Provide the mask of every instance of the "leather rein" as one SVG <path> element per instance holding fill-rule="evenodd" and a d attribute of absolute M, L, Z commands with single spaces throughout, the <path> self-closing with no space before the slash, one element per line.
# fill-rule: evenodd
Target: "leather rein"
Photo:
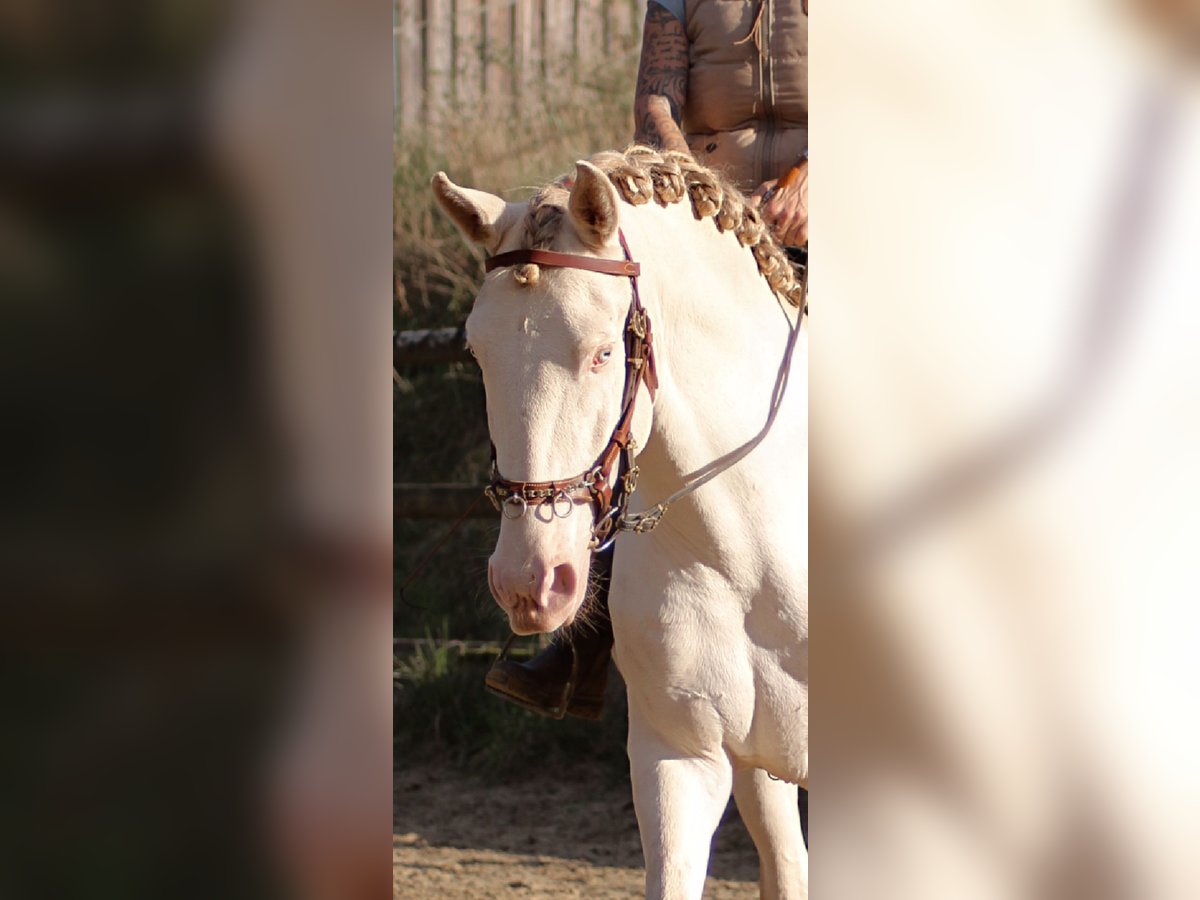
<path fill-rule="evenodd" d="M 644 382 L 652 400 L 658 387 L 650 320 L 640 300 L 637 280 L 641 265 L 633 260 L 623 233 L 617 232 L 625 259 L 619 261 L 539 249 L 518 249 L 487 258 L 484 271 L 528 263 L 549 267 L 570 268 L 629 278 L 632 295 L 624 331 L 626 367 L 620 417 L 605 447 L 589 468 L 572 478 L 535 482 L 514 481 L 502 477 L 498 471 L 494 443 L 492 447 L 492 478 L 484 493 L 507 519 L 519 519 L 534 505 L 547 507 L 552 515 L 562 519 L 570 516 L 577 498 L 589 500 L 594 507 L 594 521 L 589 548 L 598 553 L 611 546 L 625 517 L 629 499 L 636 487 L 639 470 L 635 461 L 636 443 L 631 433 L 638 389 Z"/>

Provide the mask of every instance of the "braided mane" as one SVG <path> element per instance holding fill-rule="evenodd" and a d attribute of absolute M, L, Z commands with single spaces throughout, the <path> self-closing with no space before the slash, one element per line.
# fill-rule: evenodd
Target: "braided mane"
<path fill-rule="evenodd" d="M 751 205 L 740 191 L 716 172 L 699 164 L 688 154 L 673 151 L 661 152 L 647 146 L 632 145 L 622 152 L 608 151 L 594 155 L 589 161 L 606 174 L 623 200 L 635 206 L 654 201 L 663 206 L 689 199 L 696 220 L 711 217 L 719 232 L 733 231 L 741 244 L 753 252 L 760 272 L 778 296 L 797 307 L 802 303 L 801 289 L 789 259 L 770 232 L 757 209 Z M 569 191 L 561 179 L 542 188 L 530 200 L 524 225 L 528 247 L 536 249 L 549 249 L 565 214 Z M 514 269 L 514 276 L 520 284 L 536 284 L 541 273 L 537 264 L 527 263 Z"/>

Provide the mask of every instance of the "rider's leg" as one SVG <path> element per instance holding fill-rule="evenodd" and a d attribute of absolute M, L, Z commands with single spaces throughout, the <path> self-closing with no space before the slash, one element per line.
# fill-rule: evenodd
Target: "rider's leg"
<path fill-rule="evenodd" d="M 606 612 L 597 621 L 577 630 L 568 638 L 556 636 L 553 642 L 528 662 L 523 663 L 510 659 L 497 660 L 485 678 L 486 687 L 495 694 L 534 711 L 556 718 L 568 714 L 587 719 L 599 719 L 602 711 L 613 639 L 611 623 Z"/>

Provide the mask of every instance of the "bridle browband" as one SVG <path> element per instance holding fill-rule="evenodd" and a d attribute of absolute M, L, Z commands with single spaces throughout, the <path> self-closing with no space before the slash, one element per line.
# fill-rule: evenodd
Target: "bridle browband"
<path fill-rule="evenodd" d="M 577 255 L 539 249 L 518 249 L 487 258 L 485 262 L 485 271 L 490 272 L 497 268 L 528 263 L 535 263 L 549 267 L 572 268 L 601 273 L 636 278 L 640 273 L 640 265 L 629 258 L 622 260 L 615 260 Z M 622 234 L 621 239 L 623 250 L 628 254 Z"/>
<path fill-rule="evenodd" d="M 591 467 L 573 478 L 536 482 L 513 481 L 502 477 L 497 468 L 494 444 L 492 448 L 492 479 L 485 493 L 506 518 L 517 519 L 523 516 L 531 504 L 546 505 L 554 516 L 564 518 L 571 514 L 576 497 L 586 497 L 594 506 L 594 522 L 589 547 L 597 553 L 608 548 L 614 540 L 637 482 L 639 471 L 635 461 L 636 445 L 631 433 L 638 389 L 644 383 L 653 401 L 658 384 L 654 360 L 650 320 L 640 300 L 637 279 L 641 265 L 633 260 L 623 233 L 617 230 L 624 257 L 621 261 L 539 249 L 519 249 L 489 257 L 485 262 L 485 271 L 490 272 L 497 268 L 532 263 L 548 267 L 569 268 L 630 278 L 632 296 L 624 330 L 626 368 L 620 417 L 606 445 Z M 612 478 L 616 466 L 617 479 Z"/>

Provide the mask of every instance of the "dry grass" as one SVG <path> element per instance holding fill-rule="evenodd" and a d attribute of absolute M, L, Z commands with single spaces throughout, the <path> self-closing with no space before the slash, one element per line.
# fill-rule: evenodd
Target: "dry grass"
<path fill-rule="evenodd" d="M 395 149 L 394 207 L 395 272 L 398 328 L 457 324 L 465 314 L 482 273 L 482 253 L 464 243 L 447 219 L 434 207 L 428 182 L 436 171 L 445 170 L 456 183 L 485 190 L 510 199 L 520 199 L 555 176 L 572 169 L 574 161 L 602 150 L 626 146 L 633 136 L 632 105 L 637 53 L 631 51 L 605 69 L 573 84 L 565 80 L 551 81 L 556 89 L 541 96 L 527 97 L 505 109 L 462 110 L 444 115 L 422 132 L 399 135 Z"/>

